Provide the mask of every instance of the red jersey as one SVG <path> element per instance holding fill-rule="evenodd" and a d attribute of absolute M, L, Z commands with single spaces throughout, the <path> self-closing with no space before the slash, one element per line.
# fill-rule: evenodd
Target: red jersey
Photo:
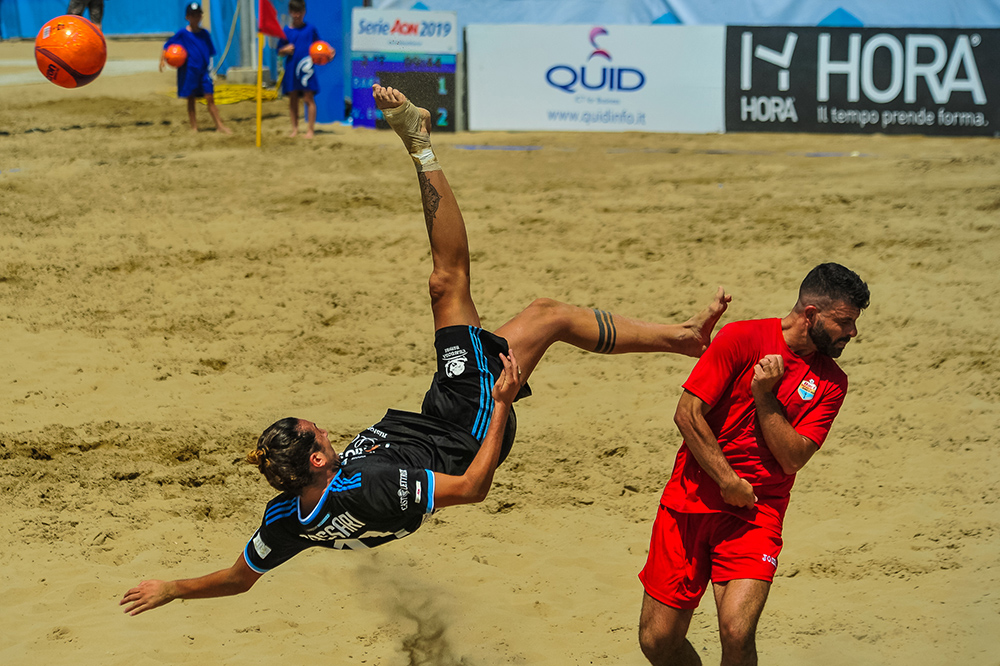
<path fill-rule="evenodd" d="M 782 354 L 785 370 L 775 389 L 776 397 L 784 408 L 787 419 L 796 431 L 821 447 L 847 393 L 847 377 L 832 358 L 818 352 L 804 358 L 793 353 L 784 341 L 780 318 L 729 323 L 722 328 L 695 366 L 683 387 L 711 407 L 704 417 L 716 437 L 725 457 L 736 473 L 752 485 L 758 501 L 752 510 L 723 502 L 718 485 L 701 467 L 685 442 L 678 452 L 672 474 L 662 495 L 661 503 L 675 511 L 691 513 L 727 512 L 755 524 L 781 525 L 795 476 L 786 474 L 767 446 L 758 422 L 750 386 L 756 363 L 767 354 Z"/>

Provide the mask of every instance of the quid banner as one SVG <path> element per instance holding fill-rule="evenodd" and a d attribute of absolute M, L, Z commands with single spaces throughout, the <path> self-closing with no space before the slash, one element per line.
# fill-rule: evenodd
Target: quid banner
<path fill-rule="evenodd" d="M 775 27 L 729 26 L 726 37 L 725 111 L 727 131 L 762 131 L 1000 136 L 1000 29 L 911 29 Z"/>
<path fill-rule="evenodd" d="M 466 28 L 469 128 L 473 130 L 612 131 L 707 133 L 723 130 L 723 79 L 724 27 L 714 26 L 471 25 Z"/>

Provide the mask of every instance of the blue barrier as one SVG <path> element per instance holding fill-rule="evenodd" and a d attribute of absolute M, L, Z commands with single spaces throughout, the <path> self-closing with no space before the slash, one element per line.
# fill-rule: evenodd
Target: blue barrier
<path fill-rule="evenodd" d="M 102 27 L 105 35 L 132 35 L 172 33 L 184 25 L 184 0 L 160 0 L 156 2 L 145 0 L 106 0 Z M 47 20 L 66 14 L 68 0 L 0 0 L 0 39 L 33 39 Z M 224 0 L 215 0 L 214 4 Z"/>

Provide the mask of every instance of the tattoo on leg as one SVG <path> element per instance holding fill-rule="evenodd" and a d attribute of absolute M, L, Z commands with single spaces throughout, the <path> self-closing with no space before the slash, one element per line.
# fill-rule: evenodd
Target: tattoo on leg
<path fill-rule="evenodd" d="M 422 200 L 425 218 L 425 223 L 427 230 L 429 236 L 432 233 L 434 221 L 439 205 L 441 197 L 437 190 L 429 181 L 424 172 L 418 172 L 418 179 L 420 184 Z"/>
<path fill-rule="evenodd" d="M 594 309 L 599 329 L 599 337 L 594 352 L 608 354 L 612 353 L 615 347 L 617 333 L 612 314 L 603 310 Z"/>

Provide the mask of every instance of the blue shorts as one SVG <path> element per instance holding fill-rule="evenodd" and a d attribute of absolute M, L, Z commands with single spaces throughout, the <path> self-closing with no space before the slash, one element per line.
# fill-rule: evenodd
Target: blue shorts
<path fill-rule="evenodd" d="M 205 97 L 203 96 L 214 94 L 214 84 L 208 70 L 193 70 L 185 65 L 178 69 L 177 79 L 178 97 L 184 98 L 195 97 Z"/>
<path fill-rule="evenodd" d="M 480 328 L 469 326 L 452 326 L 439 329 L 434 336 L 437 359 L 437 369 L 430 388 L 425 395 L 421 409 L 421 413 L 445 420 L 470 433 L 480 443 L 487 431 L 493 412 L 492 388 L 504 369 L 499 355 L 509 352 L 506 340 Z M 516 432 L 516 418 L 511 408 L 503 441 L 500 460 L 504 460 L 509 452 Z M 532 395 L 528 384 L 523 384 L 515 400 Z"/>

